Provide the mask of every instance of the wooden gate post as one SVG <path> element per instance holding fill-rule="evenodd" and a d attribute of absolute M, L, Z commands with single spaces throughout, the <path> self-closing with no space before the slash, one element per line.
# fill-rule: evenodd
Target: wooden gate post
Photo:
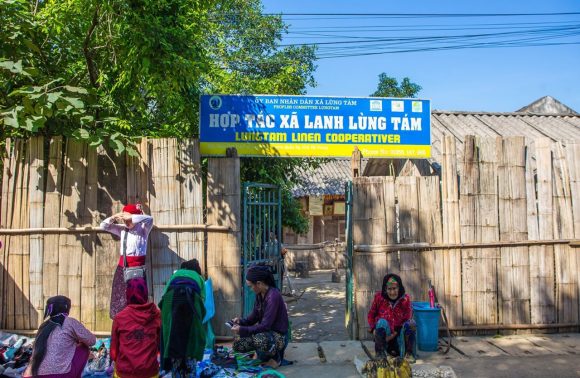
<path fill-rule="evenodd" d="M 213 321 L 215 335 L 224 336 L 232 335 L 224 323 L 228 320 L 242 315 L 242 293 L 241 238 L 241 199 L 240 176 L 240 161 L 235 148 L 229 148 L 226 153 L 226 158 L 209 158 L 208 163 L 207 186 L 207 224 L 227 226 L 233 230 L 228 233 L 208 233 L 207 258 L 206 257 L 208 277 L 212 278 L 216 311 Z"/>

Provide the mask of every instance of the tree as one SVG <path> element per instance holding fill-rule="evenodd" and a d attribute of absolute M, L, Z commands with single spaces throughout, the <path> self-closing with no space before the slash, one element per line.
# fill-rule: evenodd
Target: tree
<path fill-rule="evenodd" d="M 59 135 L 86 141 L 92 146 L 107 144 L 119 153 L 137 154 L 133 144 L 141 137 L 193 137 L 199 134 L 198 121 L 199 95 L 203 93 L 247 93 L 304 94 L 306 86 L 315 84 L 313 77 L 315 52 L 313 47 L 278 47 L 285 26 L 280 16 L 263 15 L 260 0 L 220 0 L 209 2 L 190 0 L 75 0 L 63 1 L 0 0 L 0 137 L 0 144 L 8 137 L 48 136 Z M 286 201 L 284 218 L 287 224 L 302 225 L 296 230 L 303 230 L 304 220 L 296 218 L 298 203 L 290 200 L 287 180 L 288 172 L 303 166 L 316 166 L 316 161 L 296 159 L 272 159 L 268 164 L 268 173 L 262 169 L 263 159 L 243 158 L 242 180 L 282 184 Z"/>
<path fill-rule="evenodd" d="M 211 53 L 213 68 L 204 76 L 207 82 L 206 92 L 227 94 L 246 93 L 260 93 L 294 95 L 304 94 L 307 86 L 315 86 L 313 75 L 316 68 L 314 64 L 315 50 L 311 47 L 287 47 L 279 50 L 278 44 L 286 27 L 279 16 L 262 16 L 260 1 L 241 0 L 230 5 L 230 13 L 209 21 L 219 24 L 209 28 L 220 32 L 207 36 Z M 308 219 L 302 215 L 300 203 L 292 197 L 291 188 L 300 181 L 299 168 L 306 170 L 318 168 L 323 159 L 279 158 L 258 158 L 242 157 L 240 174 L 243 181 L 275 184 L 281 187 L 282 213 L 283 225 L 289 227 L 298 233 L 308 232 Z"/>
<path fill-rule="evenodd" d="M 421 91 L 422 87 L 416 83 L 412 83 L 408 77 L 404 77 L 400 85 L 396 79 L 387 75 L 384 73 L 379 74 L 379 81 L 377 89 L 371 96 L 376 97 L 387 97 L 410 98 L 414 98 Z"/>
<path fill-rule="evenodd" d="M 313 85 L 314 52 L 312 48 L 291 47 L 279 50 L 277 46 L 285 26 L 278 16 L 262 15 L 260 1 L 226 0 L 211 2 L 200 2 L 193 0 L 112 0 L 105 2 L 94 0 L 47 1 L 1 0 L 2 14 L 0 70 L 2 77 L 2 93 L 0 99 L 1 122 L 12 135 L 29 135 L 40 133 L 85 139 L 95 146 L 107 141 L 118 151 L 131 146 L 132 137 L 149 136 L 193 136 L 198 134 L 198 102 L 200 93 L 271 93 L 302 94 L 308 84 Z"/>

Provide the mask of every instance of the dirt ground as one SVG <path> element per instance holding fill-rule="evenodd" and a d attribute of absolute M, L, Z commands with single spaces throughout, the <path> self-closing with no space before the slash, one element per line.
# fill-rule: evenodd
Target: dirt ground
<path fill-rule="evenodd" d="M 311 271 L 308 278 L 299 278 L 290 273 L 291 282 L 296 294 L 304 293 L 301 298 L 295 301 L 290 297 L 285 297 L 288 307 L 290 319 L 292 323 L 292 342 L 315 342 L 349 340 L 344 326 L 345 318 L 345 271 L 341 268 L 341 283 L 335 283 L 331 282 L 332 270 Z"/>

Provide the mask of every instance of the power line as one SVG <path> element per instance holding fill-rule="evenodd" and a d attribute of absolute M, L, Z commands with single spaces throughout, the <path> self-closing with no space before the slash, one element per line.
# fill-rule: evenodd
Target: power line
<path fill-rule="evenodd" d="M 373 46 L 370 48 L 363 46 L 347 48 L 330 48 L 319 52 L 317 55 L 319 59 L 334 57 L 348 53 L 350 57 L 359 54 L 364 54 L 368 52 L 399 52 L 401 48 L 406 47 L 405 52 L 423 51 L 424 48 L 432 48 L 434 52 L 437 49 L 443 48 L 448 50 L 462 48 L 466 46 L 477 46 L 484 45 L 488 47 L 499 47 L 503 46 L 520 47 L 529 46 L 530 42 L 553 40 L 556 38 L 561 38 L 561 36 L 541 36 L 537 37 L 533 37 L 521 38 L 503 41 L 472 41 L 466 44 L 458 41 L 454 44 L 440 44 L 442 43 L 432 44 L 418 43 L 416 44 L 401 42 L 386 43 Z M 571 42 L 562 41 L 557 43 L 567 44 Z M 580 35 L 579 32 L 574 35 Z M 538 46 L 536 43 L 534 46 Z"/>
<path fill-rule="evenodd" d="M 343 45 L 380 42 L 384 41 L 401 40 L 409 39 L 412 40 L 428 40 L 449 39 L 466 38 L 464 39 L 486 37 L 495 37 L 526 34 L 547 33 L 567 30 L 571 31 L 580 29 L 580 25 L 573 25 L 575 26 L 553 28 L 531 29 L 520 31 L 512 31 L 492 33 L 464 34 L 459 35 L 441 36 L 412 37 L 382 38 L 377 38 L 352 41 L 353 40 L 345 41 L 311 42 L 305 43 L 280 44 L 280 47 L 305 46 Z"/>
<path fill-rule="evenodd" d="M 537 35 L 523 36 L 501 41 L 482 41 L 472 40 L 467 44 L 461 40 L 451 41 L 394 41 L 386 43 L 378 43 L 371 46 L 367 45 L 362 46 L 336 47 L 321 48 L 319 53 L 317 54 L 319 58 L 325 58 L 341 56 L 347 51 L 350 57 L 359 54 L 388 51 L 389 53 L 394 52 L 406 52 L 425 51 L 422 49 L 429 48 L 431 52 L 440 49 L 451 49 L 464 48 L 467 46 L 475 46 L 484 45 L 490 47 L 498 47 L 508 45 L 513 47 L 517 47 L 516 43 L 523 47 L 525 42 L 559 39 L 571 37 L 580 35 L 579 31 L 572 33 L 558 33 L 550 35 Z M 403 46 L 408 46 L 406 50 L 394 50 L 394 48 L 400 49 Z M 562 45 L 570 43 L 562 41 Z M 554 43 L 549 44 L 554 46 Z M 533 46 L 540 46 L 536 44 Z"/>
<path fill-rule="evenodd" d="M 289 35 L 285 37 L 286 39 L 290 38 L 295 39 L 299 38 L 304 39 L 311 37 L 315 37 L 326 38 L 330 39 L 345 38 L 359 39 L 364 38 L 382 38 L 380 37 L 369 37 L 368 35 L 364 35 L 368 32 L 381 32 L 384 30 L 369 30 L 364 33 L 359 33 L 363 35 L 359 35 L 331 34 L 325 34 L 325 32 L 296 32 Z M 391 32 L 404 32 L 435 31 L 453 31 L 476 30 L 510 30 L 505 28 L 490 29 L 482 28 L 442 28 L 440 29 L 434 29 L 412 30 L 394 30 Z M 520 29 L 526 29 L 526 27 L 514 27 L 509 29 L 515 30 Z M 343 29 L 342 33 L 346 32 Z"/>
<path fill-rule="evenodd" d="M 480 43 L 448 46 L 426 47 L 421 47 L 393 50 L 382 50 L 370 52 L 331 53 L 326 55 L 322 54 L 318 57 L 319 60 L 326 59 L 352 57 L 371 56 L 375 55 L 396 54 L 422 52 L 443 51 L 469 49 L 482 48 L 503 48 L 532 47 L 553 46 L 576 45 L 580 45 L 580 41 L 578 42 L 563 42 L 529 43 L 525 43 L 515 44 L 515 42 L 489 43 Z"/>
<path fill-rule="evenodd" d="M 518 25 L 525 26 L 532 26 L 541 25 L 545 26 L 563 24 L 576 23 L 577 21 L 566 20 L 568 21 L 552 21 L 530 22 L 489 23 L 482 23 L 476 24 L 472 23 L 464 24 L 453 23 L 452 25 L 456 27 L 463 28 L 491 27 L 512 27 Z M 439 24 L 404 25 L 367 25 L 369 24 L 361 25 L 352 25 L 350 24 L 346 27 L 350 30 L 363 30 L 367 28 L 374 28 L 390 30 L 391 29 L 409 29 L 416 28 L 417 30 L 428 29 L 432 27 L 443 27 L 448 25 L 439 23 Z M 333 30 L 342 31 L 346 28 L 344 24 L 339 25 L 329 26 L 310 26 L 304 27 L 290 26 L 290 32 L 297 31 L 331 31 Z"/>
<path fill-rule="evenodd" d="M 452 18 L 459 17 L 513 17 L 548 16 L 580 15 L 580 12 L 556 12 L 552 13 L 263 13 L 263 15 L 270 16 L 305 16 L 326 17 L 330 16 L 335 17 L 375 17 L 379 18 L 386 17 L 401 17 L 405 18 L 416 17 L 424 17 L 428 18 L 437 17 L 448 17 Z"/>
<path fill-rule="evenodd" d="M 286 38 L 292 37 L 292 35 L 316 35 L 340 37 L 341 35 L 331 33 L 356 33 L 363 34 L 369 32 L 412 32 L 435 31 L 477 30 L 498 30 L 521 29 L 530 28 L 531 26 L 546 27 L 558 25 L 563 26 L 571 26 L 578 25 L 578 21 L 551 22 L 532 23 L 487 24 L 451 25 L 422 25 L 418 26 L 412 25 L 391 25 L 369 26 L 370 25 L 358 26 L 348 25 L 347 27 L 343 26 L 321 27 L 314 28 L 310 27 L 306 28 L 293 27 L 289 28 Z M 321 34 L 323 33 L 329 33 L 331 34 Z"/>

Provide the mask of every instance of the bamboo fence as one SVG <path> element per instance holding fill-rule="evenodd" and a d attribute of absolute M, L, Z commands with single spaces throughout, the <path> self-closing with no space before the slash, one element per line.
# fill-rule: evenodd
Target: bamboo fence
<path fill-rule="evenodd" d="M 462 162 L 458 160 L 454 137 L 448 136 L 442 140 L 442 177 L 359 177 L 354 180 L 353 211 L 355 314 L 359 336 L 367 335 L 366 313 L 386 271 L 400 273 L 413 300 L 426 300 L 428 280 L 433 283 L 455 329 L 528 329 L 579 326 L 580 243 L 575 239 L 580 239 L 580 142 L 555 143 L 543 138 L 526 145 L 523 138 L 465 138 Z M 102 218 L 119 211 L 125 202 L 141 202 L 157 223 L 150 237 L 148 256 L 150 292 L 157 302 L 168 278 L 182 260 L 197 257 L 214 280 L 216 301 L 222 315 L 214 324 L 220 327 L 220 319 L 235 316 L 241 308 L 240 211 L 239 158 L 209 159 L 207 202 L 209 226 L 204 224 L 199 150 L 197 140 L 143 140 L 139 146 L 140 157 L 117 156 L 103 146 L 94 150 L 84 144 L 59 138 L 8 141 L 6 145 L 0 196 L 0 296 L 0 327 L 6 329 L 35 329 L 40 324 L 46 298 L 58 294 L 68 295 L 73 301 L 72 314 L 94 331 L 109 331 L 111 323 L 108 313 L 112 274 L 119 257 L 119 244 L 112 236 L 97 229 Z M 207 262 L 203 252 L 207 234 Z"/>
<path fill-rule="evenodd" d="M 580 235 L 580 141 L 556 143 L 548 139 L 537 139 L 527 145 L 523 137 L 492 138 L 466 137 L 464 142 L 463 161 L 458 161 L 454 137 L 448 136 L 442 140 L 442 176 L 418 177 L 360 177 L 354 179 L 353 218 L 354 254 L 354 295 L 358 333 L 362 337 L 369 335 L 366 317 L 374 293 L 380 290 L 383 276 L 388 272 L 400 274 L 411 299 L 426 301 L 428 282 L 434 283 L 440 302 L 447 312 L 451 327 L 457 330 L 498 330 L 545 329 L 578 330 L 580 326 L 580 252 L 578 239 Z"/>
<path fill-rule="evenodd" d="M 111 234 L 101 231 L 98 226 L 105 217 L 120 211 L 123 205 L 130 202 L 141 202 L 157 224 L 150 236 L 148 259 L 148 282 L 153 300 L 159 300 L 166 282 L 181 261 L 196 258 L 205 266 L 204 253 L 205 234 L 209 232 L 230 232 L 228 227 L 203 225 L 202 181 L 198 140 L 155 139 L 142 141 L 138 147 L 140 157 L 117 155 L 105 147 L 91 148 L 86 144 L 57 137 L 48 140 L 37 137 L 27 140 L 7 140 L 2 178 L 0 213 L 0 236 L 3 246 L 0 250 L 0 329 L 27 330 L 36 329 L 43 319 L 44 303 L 48 297 L 59 294 L 70 296 L 72 303 L 71 315 L 80 320 L 92 331 L 110 331 L 109 305 L 113 273 L 119 258 L 119 243 Z"/>
<path fill-rule="evenodd" d="M 242 304 L 242 286 L 243 268 L 241 264 L 241 197 L 240 174 L 240 160 L 234 149 L 228 149 L 227 153 L 228 157 L 224 159 L 218 158 L 210 158 L 208 162 L 207 191 L 207 223 L 230 227 L 233 231 L 229 233 L 214 233 L 208 234 L 207 252 L 207 266 L 208 276 L 212 278 L 216 313 L 212 322 L 216 335 L 228 335 L 231 331 L 224 325 L 228 320 L 241 316 Z"/>

